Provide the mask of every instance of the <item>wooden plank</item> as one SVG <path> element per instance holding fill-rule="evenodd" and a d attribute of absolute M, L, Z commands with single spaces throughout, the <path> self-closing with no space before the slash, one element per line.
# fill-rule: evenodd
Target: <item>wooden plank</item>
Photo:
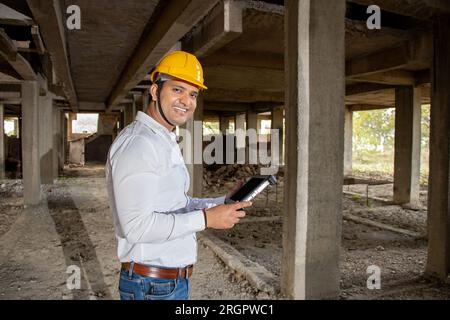
<path fill-rule="evenodd" d="M 192 32 L 186 36 L 182 43 L 182 49 L 192 53 L 198 57 L 206 56 L 210 54 L 240 36 L 243 30 L 243 24 L 242 17 L 243 5 L 240 1 L 225 0 L 218 6 L 213 9 L 200 25 L 196 26 Z"/>
<path fill-rule="evenodd" d="M 77 112 L 78 106 L 78 101 L 71 74 L 66 45 L 64 22 L 59 0 L 26 0 L 39 26 L 41 34 L 45 43 L 47 49 L 51 56 L 51 59 L 58 79 L 64 84 L 63 89 L 66 97 L 74 113 Z"/>
<path fill-rule="evenodd" d="M 108 99 L 107 104 L 108 112 L 115 105 L 119 104 L 125 95 L 145 77 L 151 69 L 165 54 L 213 8 L 217 4 L 219 0 L 169 0 L 164 10 L 156 20 L 152 29 L 141 42 L 135 51 L 128 63 L 120 78 L 112 90 Z"/>

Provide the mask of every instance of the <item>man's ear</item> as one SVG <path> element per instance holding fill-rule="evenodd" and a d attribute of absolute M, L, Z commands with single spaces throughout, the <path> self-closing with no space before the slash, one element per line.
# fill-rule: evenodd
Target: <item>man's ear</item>
<path fill-rule="evenodd" d="M 152 101 L 156 101 L 157 99 L 157 95 L 158 85 L 156 84 L 152 84 L 150 88 L 149 87 L 149 91 Z"/>

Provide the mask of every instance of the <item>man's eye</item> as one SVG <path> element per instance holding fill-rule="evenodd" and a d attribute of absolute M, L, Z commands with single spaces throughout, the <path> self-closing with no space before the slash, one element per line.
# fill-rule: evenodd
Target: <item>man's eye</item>
<path fill-rule="evenodd" d="M 193 99 L 197 99 L 198 95 L 196 94 L 191 94 L 191 98 Z"/>
<path fill-rule="evenodd" d="M 176 93 L 181 93 L 181 90 L 178 88 L 173 88 L 173 91 Z"/>

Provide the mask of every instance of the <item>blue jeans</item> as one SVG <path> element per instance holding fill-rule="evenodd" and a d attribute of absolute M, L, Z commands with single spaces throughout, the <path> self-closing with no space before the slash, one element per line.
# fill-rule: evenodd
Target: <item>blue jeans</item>
<path fill-rule="evenodd" d="M 132 272 L 131 277 L 128 272 L 129 271 L 121 270 L 120 274 L 119 289 L 120 299 L 123 300 L 189 300 L 190 286 L 189 279 L 178 277 L 178 279 L 171 280 L 147 277 L 142 276 Z"/>

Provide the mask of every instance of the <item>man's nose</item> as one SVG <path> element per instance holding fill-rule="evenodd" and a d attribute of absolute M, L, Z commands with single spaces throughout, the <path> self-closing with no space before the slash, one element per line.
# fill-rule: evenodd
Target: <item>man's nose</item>
<path fill-rule="evenodd" d="M 179 102 L 185 106 L 187 106 L 189 102 L 189 95 L 185 93 L 179 98 Z"/>

